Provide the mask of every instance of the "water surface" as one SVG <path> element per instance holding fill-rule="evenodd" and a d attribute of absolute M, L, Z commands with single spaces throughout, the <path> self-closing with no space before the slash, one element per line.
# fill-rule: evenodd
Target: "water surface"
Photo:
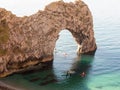
<path fill-rule="evenodd" d="M 1 80 L 14 86 L 14 85 L 18 87 L 24 88 L 24 90 L 120 90 L 120 39 L 120 13 L 119 8 L 120 10 L 119 0 L 85 0 L 89 7 L 92 12 L 94 21 L 94 28 L 95 36 L 98 48 L 94 56 L 86 55 L 77 56 L 76 53 L 77 45 L 74 39 L 69 31 L 65 30 L 64 30 L 60 33 L 60 37 L 56 44 L 56 48 L 54 54 L 54 60 L 52 68 L 44 70 L 30 73 L 22 74 L 15 74 L 5 78 L 1 79 Z M 70 77 L 66 77 L 66 71 L 71 70 L 69 69 L 73 69 L 77 72 L 76 73 Z M 87 73 L 86 74 L 84 78 L 79 75 L 83 72 Z"/>

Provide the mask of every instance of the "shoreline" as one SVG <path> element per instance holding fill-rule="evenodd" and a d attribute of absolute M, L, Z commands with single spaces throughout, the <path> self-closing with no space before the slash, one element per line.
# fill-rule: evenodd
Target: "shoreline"
<path fill-rule="evenodd" d="M 5 83 L 0 81 L 0 90 L 20 90 L 20 89 L 13 87 L 7 84 L 5 84 Z"/>
<path fill-rule="evenodd" d="M 26 70 L 22 70 L 19 72 L 17 73 L 26 73 L 28 70 L 28 72 L 33 70 L 34 71 L 41 70 L 39 69 L 51 68 L 52 64 L 53 64 L 53 60 L 45 63 L 40 63 L 39 65 L 28 68 Z M 9 84 L 11 83 L 7 83 L 3 81 L 5 80 L 1 81 L 0 82 L 0 90 L 26 90 L 23 88 L 12 85 Z"/>

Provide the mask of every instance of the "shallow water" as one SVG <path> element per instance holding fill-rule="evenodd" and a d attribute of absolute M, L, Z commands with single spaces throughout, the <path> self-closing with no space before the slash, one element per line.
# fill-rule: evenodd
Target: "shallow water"
<path fill-rule="evenodd" d="M 71 33 L 66 30 L 64 30 L 60 33 L 60 37 L 56 44 L 56 48 L 54 54 L 54 58 L 53 67 L 50 69 L 46 69 L 46 70 L 23 74 L 15 74 L 11 76 L 1 79 L 1 81 L 3 81 L 14 86 L 23 88 L 25 90 L 120 90 L 120 39 L 120 10 L 119 12 L 120 7 L 119 5 L 120 1 L 118 0 L 89 0 L 85 0 L 85 1 L 89 6 L 90 10 L 92 11 L 94 22 L 94 28 L 95 36 L 98 48 L 94 56 L 85 55 L 79 56 L 76 55 L 76 53 L 77 45 L 72 36 Z M 67 71 L 71 69 L 75 69 L 76 73 L 70 77 L 69 76 L 65 76 Z M 86 74 L 84 78 L 79 75 L 83 72 L 87 73 Z"/>

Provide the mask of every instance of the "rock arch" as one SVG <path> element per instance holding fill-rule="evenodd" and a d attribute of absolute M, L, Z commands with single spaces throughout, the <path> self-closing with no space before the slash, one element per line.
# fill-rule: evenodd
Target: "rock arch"
<path fill-rule="evenodd" d="M 58 35 L 61 30 L 66 29 L 70 31 L 78 44 L 78 54 L 85 53 L 93 52 L 96 50 L 96 46 L 93 29 L 93 24 L 91 12 L 89 10 L 86 4 L 80 0 L 79 0 L 74 3 L 70 2 L 71 3 L 66 3 L 62 1 L 54 2 L 45 7 L 45 11 L 39 11 L 35 14 L 28 17 L 29 16 L 22 17 L 18 17 L 12 14 L 12 13 L 1 8 L 0 11 L 0 77 L 3 77 L 12 73 L 31 68 L 33 66 L 37 65 L 42 62 L 52 61 L 53 59 L 53 53 L 55 45 L 56 42 L 59 36 Z"/>

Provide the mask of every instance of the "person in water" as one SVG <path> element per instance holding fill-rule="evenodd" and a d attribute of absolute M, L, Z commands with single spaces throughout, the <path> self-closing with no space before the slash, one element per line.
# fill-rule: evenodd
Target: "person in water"
<path fill-rule="evenodd" d="M 85 77 L 86 76 L 85 72 L 83 72 L 80 74 L 81 77 Z"/>
<path fill-rule="evenodd" d="M 65 76 L 67 77 L 70 76 L 70 77 L 75 74 L 75 71 L 71 70 L 69 70 L 67 71 Z M 79 75 L 82 77 L 85 77 L 86 76 L 85 72 L 83 72 Z"/>
<path fill-rule="evenodd" d="M 76 71 L 71 70 L 68 70 L 66 74 L 66 78 L 67 76 L 71 76 L 76 73 L 74 72 Z"/>

